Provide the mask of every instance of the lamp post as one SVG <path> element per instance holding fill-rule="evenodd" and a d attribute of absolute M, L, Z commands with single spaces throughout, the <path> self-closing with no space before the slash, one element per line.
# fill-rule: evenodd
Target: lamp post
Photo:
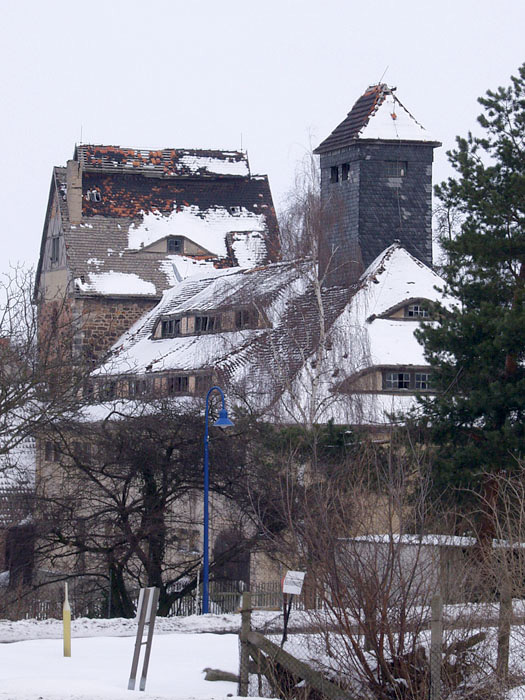
<path fill-rule="evenodd" d="M 222 405 L 218 418 L 213 425 L 222 428 L 233 426 L 232 422 L 228 417 L 225 405 L 225 399 L 224 394 L 221 388 L 217 386 L 212 386 L 208 391 L 206 396 L 205 417 L 204 454 L 204 524 L 203 553 L 203 590 L 202 613 L 206 615 L 209 611 L 209 464 L 208 453 L 209 431 L 209 397 L 213 391 L 218 391 L 221 397 Z"/>

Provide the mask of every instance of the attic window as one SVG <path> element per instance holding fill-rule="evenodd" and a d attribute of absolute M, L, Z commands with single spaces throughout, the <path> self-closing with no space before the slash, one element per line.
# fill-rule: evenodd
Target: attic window
<path fill-rule="evenodd" d="M 167 253 L 178 253 L 182 252 L 182 239 L 178 237 L 169 237 L 167 240 Z"/>
<path fill-rule="evenodd" d="M 161 338 L 173 337 L 179 335 L 181 331 L 180 326 L 181 324 L 180 319 L 166 319 L 161 322 Z"/>
<path fill-rule="evenodd" d="M 220 326 L 220 321 L 219 317 L 215 316 L 195 316 L 195 332 L 211 332 L 215 330 L 219 330 Z"/>
<path fill-rule="evenodd" d="M 57 263 L 59 260 L 59 237 L 52 237 L 51 240 L 51 246 L 50 259 L 52 263 Z"/>
<path fill-rule="evenodd" d="M 405 307 L 405 318 L 429 318 L 429 311 L 427 307 L 419 303 L 414 303 L 416 304 L 411 304 Z"/>
<path fill-rule="evenodd" d="M 407 161 L 385 161 L 385 175 L 388 177 L 402 177 L 406 176 L 408 164 Z"/>
<path fill-rule="evenodd" d="M 341 167 L 341 177 L 342 181 L 345 181 L 349 179 L 350 164 L 348 163 L 343 163 Z"/>
<path fill-rule="evenodd" d="M 330 182 L 333 183 L 337 183 L 339 180 L 339 170 L 338 166 L 332 166 L 330 170 Z"/>

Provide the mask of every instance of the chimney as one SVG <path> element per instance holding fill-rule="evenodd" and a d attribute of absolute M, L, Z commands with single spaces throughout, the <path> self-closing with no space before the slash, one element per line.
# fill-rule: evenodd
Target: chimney
<path fill-rule="evenodd" d="M 67 160 L 67 202 L 69 214 L 69 219 L 72 224 L 80 223 L 82 216 L 82 171 L 80 162 L 73 160 Z"/>

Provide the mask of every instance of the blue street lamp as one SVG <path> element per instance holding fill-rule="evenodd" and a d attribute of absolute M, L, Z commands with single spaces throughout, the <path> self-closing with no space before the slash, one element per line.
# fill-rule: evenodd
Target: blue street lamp
<path fill-rule="evenodd" d="M 221 394 L 222 406 L 218 418 L 213 425 L 222 428 L 233 426 L 233 422 L 229 420 L 225 406 L 225 399 L 224 394 L 221 388 L 217 386 L 212 386 L 206 394 L 205 421 L 204 450 L 204 527 L 203 558 L 203 592 L 202 613 L 206 615 L 209 611 L 209 472 L 208 453 L 209 431 L 209 399 L 210 395 L 213 391 L 217 391 Z"/>

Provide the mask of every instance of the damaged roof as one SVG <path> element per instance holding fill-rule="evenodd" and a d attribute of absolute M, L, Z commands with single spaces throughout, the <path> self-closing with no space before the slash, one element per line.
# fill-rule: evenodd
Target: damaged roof
<path fill-rule="evenodd" d="M 66 167 L 54 167 L 52 193 L 56 199 L 66 250 L 68 276 L 76 294 L 160 298 L 163 291 L 198 269 L 239 266 L 250 267 L 279 260 L 280 250 L 276 217 L 267 176 L 251 176 L 246 153 L 241 152 L 208 150 L 141 150 L 111 146 L 76 146 L 74 158 L 80 165 L 81 185 L 77 194 L 81 199 L 81 218 L 76 222 L 69 210 L 73 189 L 68 193 L 68 176 Z M 173 235 L 187 240 L 192 250 L 183 254 L 167 251 L 167 239 Z M 37 277 L 37 288 L 42 270 L 45 244 L 43 239 Z M 51 196 L 47 220 L 54 200 Z"/>
<path fill-rule="evenodd" d="M 347 390 L 348 381 L 365 371 L 386 366 L 426 366 L 422 348 L 413 334 L 419 323 L 389 316 L 388 311 L 415 299 L 444 300 L 436 288 L 443 282 L 437 275 L 398 244 L 393 244 L 379 256 L 351 289 L 315 287 L 315 267 L 311 261 L 279 263 L 250 270 L 217 270 L 186 279 L 166 292 L 161 302 L 126 333 L 113 347 L 108 361 L 94 372 L 94 376 L 172 372 L 191 373 L 209 370 L 227 383 L 230 395 L 238 386 L 240 397 L 260 409 L 277 411 L 279 420 L 308 419 L 297 412 L 312 410 L 312 422 L 325 422 L 331 418 L 342 423 L 386 424 L 395 410 L 406 409 L 415 401 L 413 396 L 373 395 L 350 396 Z M 237 308 L 252 303 L 266 319 L 264 327 L 155 339 L 152 332 L 163 317 L 210 313 Z"/>
<path fill-rule="evenodd" d="M 436 145 L 440 145 L 401 103 L 395 94 L 395 89 L 381 83 L 369 87 L 365 92 L 356 102 L 346 117 L 320 145 L 315 149 L 314 153 L 321 154 L 344 148 L 360 140 L 378 139 L 398 141 L 411 140 L 429 142 Z"/>

